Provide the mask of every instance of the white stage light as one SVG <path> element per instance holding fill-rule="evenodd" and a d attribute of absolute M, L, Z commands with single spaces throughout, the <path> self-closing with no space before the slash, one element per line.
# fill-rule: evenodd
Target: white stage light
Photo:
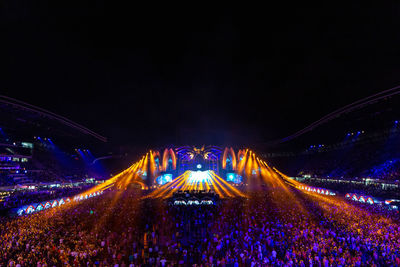
<path fill-rule="evenodd" d="M 206 182 L 208 183 L 212 180 L 211 179 L 210 171 L 191 171 L 190 174 L 188 183 L 190 184 L 202 182 Z"/>

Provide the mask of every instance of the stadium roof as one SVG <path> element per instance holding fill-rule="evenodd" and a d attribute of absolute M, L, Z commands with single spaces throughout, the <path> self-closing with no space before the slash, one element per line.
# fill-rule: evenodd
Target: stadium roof
<path fill-rule="evenodd" d="M 0 95 L 0 111 L 2 115 L 0 118 L 0 126 L 16 132 L 20 134 L 22 133 L 35 135 L 36 134 L 55 135 L 59 136 L 76 137 L 89 136 L 103 142 L 107 142 L 107 138 L 63 116 L 44 109 L 19 100 L 5 96 Z"/>

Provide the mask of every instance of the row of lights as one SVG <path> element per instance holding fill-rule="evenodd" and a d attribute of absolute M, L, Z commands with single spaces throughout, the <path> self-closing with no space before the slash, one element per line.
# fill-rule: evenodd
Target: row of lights
<path fill-rule="evenodd" d="M 365 132 L 363 129 L 362 131 L 352 132 L 347 133 L 346 136 L 355 136 L 353 135 L 357 136 L 361 134 L 364 134 Z M 310 148 L 319 148 L 324 147 L 324 145 L 311 145 Z M 395 124 L 399 124 L 399 121 L 397 120 L 394 121 Z"/>
<path fill-rule="evenodd" d="M 34 136 L 34 139 L 37 140 L 42 140 L 42 139 L 41 137 L 37 136 Z M 51 141 L 51 139 L 46 137 L 44 138 L 43 138 L 45 141 Z"/>
<path fill-rule="evenodd" d="M 347 133 L 347 136 L 359 135 L 365 133 L 364 129 L 363 131 L 359 131 L 355 132 Z"/>
<path fill-rule="evenodd" d="M 363 133 L 365 133 L 364 129 L 363 131 L 359 131 L 355 132 L 347 133 L 347 136 L 359 135 Z M 399 120 L 395 120 L 394 123 L 395 124 L 397 124 L 395 125 L 399 124 Z"/>
<path fill-rule="evenodd" d="M 310 148 L 321 148 L 326 146 L 324 144 L 320 144 L 318 145 L 311 145 Z"/>
<path fill-rule="evenodd" d="M 81 149 L 77 148 L 79 149 L 75 149 L 76 152 L 81 151 L 88 152 L 88 149 Z"/>

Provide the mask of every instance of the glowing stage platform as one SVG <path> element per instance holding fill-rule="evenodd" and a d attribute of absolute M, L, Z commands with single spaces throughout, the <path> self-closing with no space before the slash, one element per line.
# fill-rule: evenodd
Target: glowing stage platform
<path fill-rule="evenodd" d="M 187 146 L 183 147 L 171 147 L 147 152 L 141 159 L 122 172 L 111 178 L 104 183 L 94 188 L 93 190 L 104 190 L 110 188 L 121 190 L 125 190 L 133 185 L 138 185 L 141 189 L 146 190 L 144 198 L 152 198 L 167 199 L 172 197 L 175 193 L 185 191 L 201 191 L 212 192 L 218 195 L 219 198 L 242 197 L 247 197 L 245 193 L 238 189 L 248 185 L 250 189 L 260 184 L 274 186 L 282 185 L 283 181 L 275 170 L 269 166 L 266 162 L 259 158 L 250 149 L 244 149 L 222 148 L 215 146 L 204 146 L 200 148 Z"/>
<path fill-rule="evenodd" d="M 149 194 L 149 197 L 158 198 L 170 198 L 173 194 L 179 190 L 182 191 L 197 191 L 199 190 L 212 191 L 219 195 L 219 197 L 223 198 L 228 197 L 245 197 L 245 195 L 233 186 L 223 179 L 217 175 L 212 170 L 202 171 L 187 171 L 169 183 L 167 183 L 158 188 L 154 191 Z"/>

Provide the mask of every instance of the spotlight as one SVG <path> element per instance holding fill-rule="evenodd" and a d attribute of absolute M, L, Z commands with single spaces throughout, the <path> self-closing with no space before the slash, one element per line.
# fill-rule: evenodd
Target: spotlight
<path fill-rule="evenodd" d="M 207 182 L 207 183 L 211 180 L 211 176 L 209 172 L 210 171 L 192 171 L 194 172 L 190 172 L 190 174 L 188 182 L 190 184 L 192 184 L 200 182 Z"/>

